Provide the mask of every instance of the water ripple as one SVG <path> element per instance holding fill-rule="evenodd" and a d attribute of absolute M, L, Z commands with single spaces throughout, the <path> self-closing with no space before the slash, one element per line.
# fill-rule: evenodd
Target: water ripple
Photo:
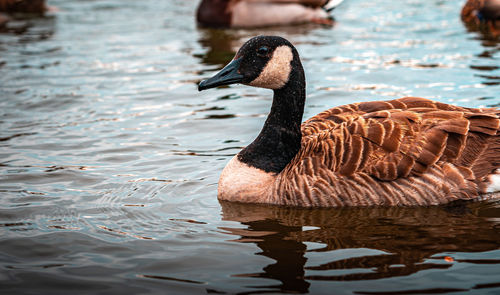
<path fill-rule="evenodd" d="M 198 28 L 193 18 L 198 1 L 101 1 L 49 0 L 58 10 L 44 15 L 17 15 L 0 34 L 0 265 L 5 270 L 0 277 L 3 293 L 134 293 L 170 293 L 177 294 L 222 293 L 232 294 L 271 293 L 351 294 L 355 293 L 402 294 L 456 291 L 498 293 L 500 203 L 489 200 L 454 208 L 314 210 L 219 204 L 216 198 L 218 178 L 226 162 L 258 135 L 271 106 L 272 91 L 235 85 L 198 93 L 197 84 L 223 67 L 247 39 L 258 34 L 281 35 L 295 44 L 301 56 L 307 79 L 305 119 L 323 110 L 341 104 L 413 95 L 471 107 L 500 105 L 499 42 L 479 32 L 468 31 L 459 20 L 460 1 L 346 1 L 335 10 L 336 26 L 305 25 L 244 30 L 219 30 Z"/>

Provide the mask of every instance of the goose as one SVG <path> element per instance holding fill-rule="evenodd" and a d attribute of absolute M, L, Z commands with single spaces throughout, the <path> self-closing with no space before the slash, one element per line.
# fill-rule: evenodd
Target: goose
<path fill-rule="evenodd" d="M 329 13 L 344 0 L 202 0 L 198 6 L 196 17 L 199 25 L 211 27 L 235 27 L 239 28 L 258 27 L 278 25 L 288 25 L 312 22 L 329 25 L 334 24 Z"/>
<path fill-rule="evenodd" d="M 500 0 L 468 0 L 463 7 L 461 11 L 461 17 L 463 21 L 473 29 L 480 29 L 484 31 L 489 32 L 494 36 L 500 36 Z"/>
<path fill-rule="evenodd" d="M 500 189 L 500 110 L 493 108 L 467 108 L 416 97 L 407 97 L 386 101 L 359 102 L 332 108 L 319 113 L 301 124 L 306 96 L 304 71 L 296 48 L 284 38 L 275 36 L 258 36 L 247 41 L 238 51 L 232 61 L 212 77 L 200 82 L 198 86 L 199 91 L 223 85 L 238 83 L 250 86 L 272 89 L 274 94 L 271 110 L 260 133 L 255 140 L 232 158 L 222 171 L 218 184 L 218 199 L 227 201 L 305 207 L 388 206 L 424 206 L 444 204 L 452 201 L 476 199 L 481 196 L 496 197 Z"/>

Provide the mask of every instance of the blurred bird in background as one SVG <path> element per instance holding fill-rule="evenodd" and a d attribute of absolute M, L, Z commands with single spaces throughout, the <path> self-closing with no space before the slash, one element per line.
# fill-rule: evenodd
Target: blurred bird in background
<path fill-rule="evenodd" d="M 289 25 L 305 23 L 315 23 L 329 25 L 333 25 L 333 19 L 330 13 L 333 9 L 339 5 L 344 0 L 242 0 L 202 0 L 197 10 L 197 21 L 201 26 L 230 28 L 228 27 L 259 27 L 281 25 Z"/>
<path fill-rule="evenodd" d="M 490 34 L 495 37 L 500 36 L 500 0 L 468 0 L 464 6 L 461 12 L 461 17 L 464 22 L 470 30 L 479 30 L 485 33 Z"/>
<path fill-rule="evenodd" d="M 0 28 L 4 27 L 11 18 L 9 15 L 19 13 L 42 14 L 49 9 L 48 8 L 44 0 L 0 0 Z"/>

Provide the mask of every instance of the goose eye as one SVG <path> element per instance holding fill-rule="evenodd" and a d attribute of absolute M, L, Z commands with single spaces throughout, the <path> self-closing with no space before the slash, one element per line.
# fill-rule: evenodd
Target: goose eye
<path fill-rule="evenodd" d="M 263 57 L 267 56 L 268 52 L 269 52 L 269 48 L 265 46 L 260 47 L 257 51 L 257 55 Z"/>

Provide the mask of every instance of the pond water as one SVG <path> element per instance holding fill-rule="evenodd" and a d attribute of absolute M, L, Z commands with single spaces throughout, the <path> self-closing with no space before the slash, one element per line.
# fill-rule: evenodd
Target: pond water
<path fill-rule="evenodd" d="M 230 60 L 241 44 L 254 35 L 265 34 L 281 35 L 294 43 L 301 55 L 307 78 L 306 118 L 333 106 L 359 101 L 392 99 L 412 95 L 470 107 L 500 106 L 500 43 L 475 32 L 468 32 L 458 17 L 462 1 L 443 0 L 379 1 L 346 0 L 335 12 L 336 26 L 307 25 L 253 30 L 213 30 L 198 28 L 193 17 L 198 1 L 49 0 L 58 10 L 41 17 L 19 17 L 0 36 L 0 291 L 4 294 L 151 294 L 241 293 L 386 294 L 500 294 L 500 202 L 486 201 L 447 207 L 413 208 L 362 208 L 313 210 L 221 203 L 216 198 L 218 177 L 226 162 L 257 135 L 270 108 L 272 92 L 238 85 L 198 93 L 197 83 L 213 74 Z"/>

